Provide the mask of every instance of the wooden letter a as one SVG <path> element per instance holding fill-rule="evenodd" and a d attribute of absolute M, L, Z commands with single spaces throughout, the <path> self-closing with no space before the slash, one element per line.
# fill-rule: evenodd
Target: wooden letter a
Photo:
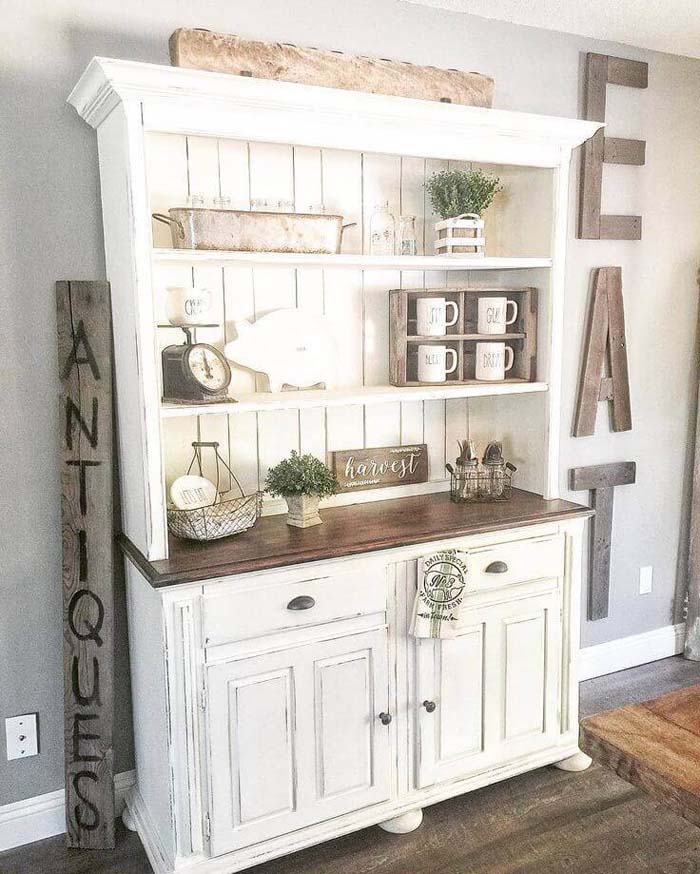
<path fill-rule="evenodd" d="M 603 267 L 598 269 L 595 277 L 590 315 L 573 432 L 574 437 L 589 436 L 594 434 L 598 402 L 604 400 L 611 403 L 611 428 L 616 432 L 632 430 L 632 426 L 621 273 L 621 267 Z M 609 376 L 605 377 L 605 362 L 609 355 Z"/>

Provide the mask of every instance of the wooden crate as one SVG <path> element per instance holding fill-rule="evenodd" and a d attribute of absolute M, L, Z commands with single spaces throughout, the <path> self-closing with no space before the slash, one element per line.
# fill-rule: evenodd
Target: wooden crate
<path fill-rule="evenodd" d="M 514 351 L 514 365 L 503 382 L 508 383 L 537 381 L 537 288 L 492 288 L 420 289 L 394 290 L 390 291 L 390 384 L 397 386 L 428 385 L 417 380 L 417 351 L 419 345 L 436 344 L 454 348 L 458 357 L 458 366 L 455 372 L 447 376 L 447 384 L 490 384 L 475 378 L 475 355 L 477 342 L 504 342 Z M 417 336 L 416 300 L 425 297 L 443 297 L 458 304 L 459 318 L 456 324 L 448 328 L 444 336 Z M 477 329 L 477 310 L 479 297 L 498 297 L 513 299 L 518 303 L 518 317 L 505 334 L 478 334 Z"/>

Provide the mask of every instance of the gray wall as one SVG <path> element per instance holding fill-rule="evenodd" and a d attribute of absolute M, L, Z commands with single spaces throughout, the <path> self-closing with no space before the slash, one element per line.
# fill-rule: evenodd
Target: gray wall
<path fill-rule="evenodd" d="M 411 5 L 394 0 L 269 0 L 265 4 L 124 0 L 109 4 L 85 0 L 26 0 L 4 5 L 4 71 L 0 81 L 0 203 L 0 322 L 3 327 L 0 435 L 0 750 L 4 750 L 4 716 L 36 710 L 40 713 L 42 752 L 37 758 L 7 764 L 0 753 L 0 805 L 62 786 L 61 607 L 54 280 L 103 278 L 104 268 L 95 135 L 65 103 L 66 95 L 93 54 L 167 64 L 167 37 L 178 26 L 200 26 L 254 36 L 486 72 L 496 77 L 496 107 L 569 116 L 578 116 L 580 52 L 592 49 L 650 61 L 650 90 L 610 89 L 611 133 L 644 137 L 648 143 L 647 168 L 605 168 L 606 211 L 644 213 L 645 239 L 640 243 L 597 243 L 572 241 L 568 269 L 566 354 L 564 384 L 562 484 L 570 465 L 629 459 L 639 462 L 638 485 L 621 490 L 617 499 L 611 618 L 582 628 L 585 646 L 666 625 L 674 619 L 674 600 L 682 572 L 687 505 L 686 448 L 694 415 L 695 354 L 700 203 L 696 173 L 700 139 L 700 63 Z M 626 300 L 635 431 L 611 436 L 602 407 L 596 436 L 579 440 L 569 438 L 591 267 L 622 264 Z M 116 769 L 132 767 L 124 613 L 120 605 L 117 683 Z M 636 595 L 638 567 L 654 565 L 654 594 Z"/>

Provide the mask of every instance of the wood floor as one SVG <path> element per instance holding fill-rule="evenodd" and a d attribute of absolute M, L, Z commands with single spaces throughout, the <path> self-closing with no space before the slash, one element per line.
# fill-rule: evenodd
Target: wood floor
<path fill-rule="evenodd" d="M 374 827 L 249 870 L 254 874 L 653 874 L 700 874 L 700 831 L 606 770 L 596 766 L 581 774 L 568 774 L 548 767 L 425 809 L 424 825 L 411 835 L 393 836 Z M 111 853 L 66 851 L 59 837 L 0 854 L 0 874 L 150 874 L 151 870 L 136 835 L 119 830 L 117 849 Z M 582 712 L 596 712 L 601 702 L 610 707 L 700 682 L 700 665 L 677 659 L 668 660 L 582 684 Z"/>

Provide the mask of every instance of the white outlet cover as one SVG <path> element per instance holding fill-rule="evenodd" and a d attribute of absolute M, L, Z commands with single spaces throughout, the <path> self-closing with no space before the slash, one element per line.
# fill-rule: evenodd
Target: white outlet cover
<path fill-rule="evenodd" d="M 7 760 L 30 757 L 38 754 L 37 713 L 31 713 L 5 719 L 7 750 Z"/>
<path fill-rule="evenodd" d="M 639 594 L 648 594 L 652 592 L 653 584 L 653 566 L 645 566 L 640 568 L 639 575 Z"/>

